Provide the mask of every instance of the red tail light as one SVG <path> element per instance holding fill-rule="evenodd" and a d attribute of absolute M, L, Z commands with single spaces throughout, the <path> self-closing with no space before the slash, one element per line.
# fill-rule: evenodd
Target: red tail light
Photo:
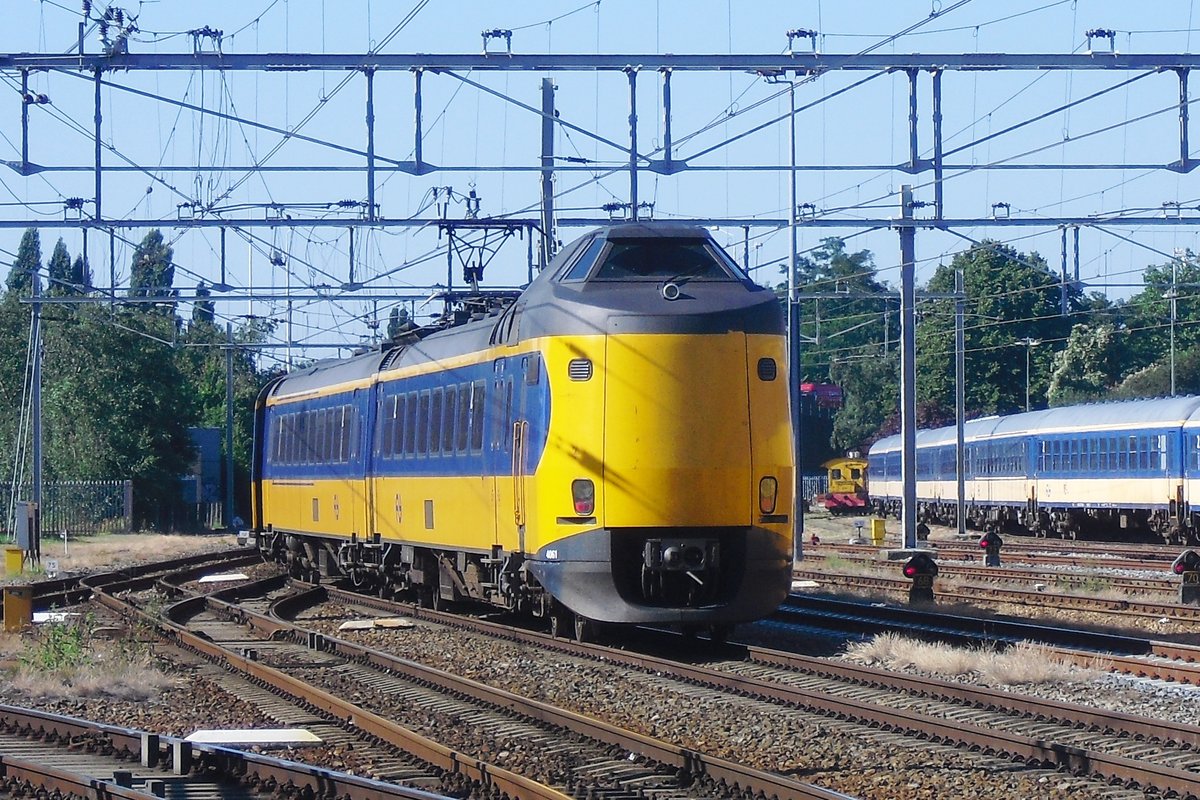
<path fill-rule="evenodd" d="M 766 514 L 773 514 L 775 510 L 777 501 L 778 483 L 776 478 L 769 476 L 761 479 L 759 486 L 759 504 L 761 513 Z"/>
<path fill-rule="evenodd" d="M 593 514 L 595 506 L 595 490 L 593 482 L 587 479 L 575 479 L 571 486 L 575 515 L 586 516 Z"/>

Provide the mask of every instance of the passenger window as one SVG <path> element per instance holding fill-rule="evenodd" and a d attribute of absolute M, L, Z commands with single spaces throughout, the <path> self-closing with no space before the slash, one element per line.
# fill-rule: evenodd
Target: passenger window
<path fill-rule="evenodd" d="M 310 449 L 310 444 L 308 439 L 309 431 L 309 427 L 307 424 L 308 412 L 301 412 L 296 414 L 296 436 L 298 448 L 296 463 L 303 464 L 308 462 L 308 453 Z"/>
<path fill-rule="evenodd" d="M 416 393 L 407 393 L 406 414 L 404 428 L 404 434 L 405 440 L 404 450 L 407 455 L 411 456 L 416 453 L 416 439 L 418 407 L 418 401 Z"/>
<path fill-rule="evenodd" d="M 444 413 L 442 443 L 442 452 L 448 454 L 454 453 L 455 433 L 455 425 L 457 418 L 456 409 L 457 393 L 455 387 L 449 387 L 445 390 Z"/>
<path fill-rule="evenodd" d="M 457 424 L 456 429 L 457 439 L 455 443 L 455 449 L 459 452 L 466 452 L 469 440 L 469 425 L 471 420 L 470 411 L 471 394 L 469 383 L 458 386 L 457 413 Z"/>
<path fill-rule="evenodd" d="M 434 456 L 440 452 L 443 405 L 443 395 L 442 388 L 433 390 L 431 403 L 430 420 L 429 453 Z"/>
<path fill-rule="evenodd" d="M 486 383 L 482 381 L 474 382 L 471 410 L 471 450 L 477 452 L 481 452 L 483 448 L 484 432 L 484 415 L 486 395 Z"/>
<path fill-rule="evenodd" d="M 422 456 L 428 454 L 429 439 L 428 435 L 429 429 L 430 393 L 427 391 L 420 393 L 419 400 L 417 424 L 417 433 L 416 450 L 417 454 Z"/>
<path fill-rule="evenodd" d="M 390 451 L 392 455 L 398 455 L 402 453 L 403 449 L 405 406 L 405 395 L 397 395 L 394 399 L 393 415 L 394 419 L 392 442 Z"/>
<path fill-rule="evenodd" d="M 378 454 L 385 457 L 392 454 L 392 441 L 395 429 L 395 417 L 396 397 L 386 398 L 383 404 L 382 423 L 380 427 L 379 441 L 377 445 Z"/>

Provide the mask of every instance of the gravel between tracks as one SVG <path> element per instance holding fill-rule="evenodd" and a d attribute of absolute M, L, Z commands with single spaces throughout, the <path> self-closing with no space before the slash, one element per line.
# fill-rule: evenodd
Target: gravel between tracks
<path fill-rule="evenodd" d="M 1097 785 L 1051 771 L 1024 769 L 1008 761 L 930 743 L 915 745 L 905 737 L 850 723 L 830 720 L 754 700 L 717 695 L 664 678 L 427 624 L 404 630 L 336 632 L 334 604 L 328 604 L 310 624 L 329 633 L 387 651 L 693 749 L 863 797 L 903 800 L 938 796 L 1006 800 L 1016 797 L 1144 797 L 1142 793 L 1116 789 L 1096 795 Z"/>

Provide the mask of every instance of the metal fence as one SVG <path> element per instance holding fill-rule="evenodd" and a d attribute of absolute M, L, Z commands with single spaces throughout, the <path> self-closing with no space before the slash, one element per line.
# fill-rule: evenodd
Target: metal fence
<path fill-rule="evenodd" d="M 812 498 L 818 494 L 826 493 L 828 489 L 828 475 L 823 473 L 819 475 L 802 475 L 802 487 L 801 496 L 805 503 L 811 502 Z"/>
<path fill-rule="evenodd" d="M 40 527 L 43 536 L 60 535 L 84 535 L 100 533 L 127 532 L 132 531 L 132 481 L 113 480 L 109 481 L 70 481 L 48 482 L 43 485 L 40 515 Z M 27 484 L 17 487 L 15 493 L 12 486 L 0 486 L 0 495 L 4 502 L 3 526 L 0 532 L 9 541 L 15 534 L 15 512 L 17 500 L 32 499 L 32 487 Z"/>

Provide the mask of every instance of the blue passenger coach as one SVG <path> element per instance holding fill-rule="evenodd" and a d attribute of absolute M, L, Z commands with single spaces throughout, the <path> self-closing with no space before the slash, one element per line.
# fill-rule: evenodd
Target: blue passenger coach
<path fill-rule="evenodd" d="M 970 420 L 964 424 L 964 476 L 967 523 L 979 528 L 991 520 L 1010 529 L 1023 528 L 1038 536 L 1054 535 L 1071 538 L 1125 531 L 1156 534 L 1169 543 L 1197 542 L 1200 525 L 1200 397 L 1176 397 L 1068 406 L 1011 415 Z M 919 516 L 933 523 L 954 524 L 957 507 L 957 451 L 954 425 L 917 433 L 916 475 Z M 894 435 L 875 442 L 868 454 L 872 504 L 878 514 L 899 514 L 902 494 L 900 436 Z"/>

